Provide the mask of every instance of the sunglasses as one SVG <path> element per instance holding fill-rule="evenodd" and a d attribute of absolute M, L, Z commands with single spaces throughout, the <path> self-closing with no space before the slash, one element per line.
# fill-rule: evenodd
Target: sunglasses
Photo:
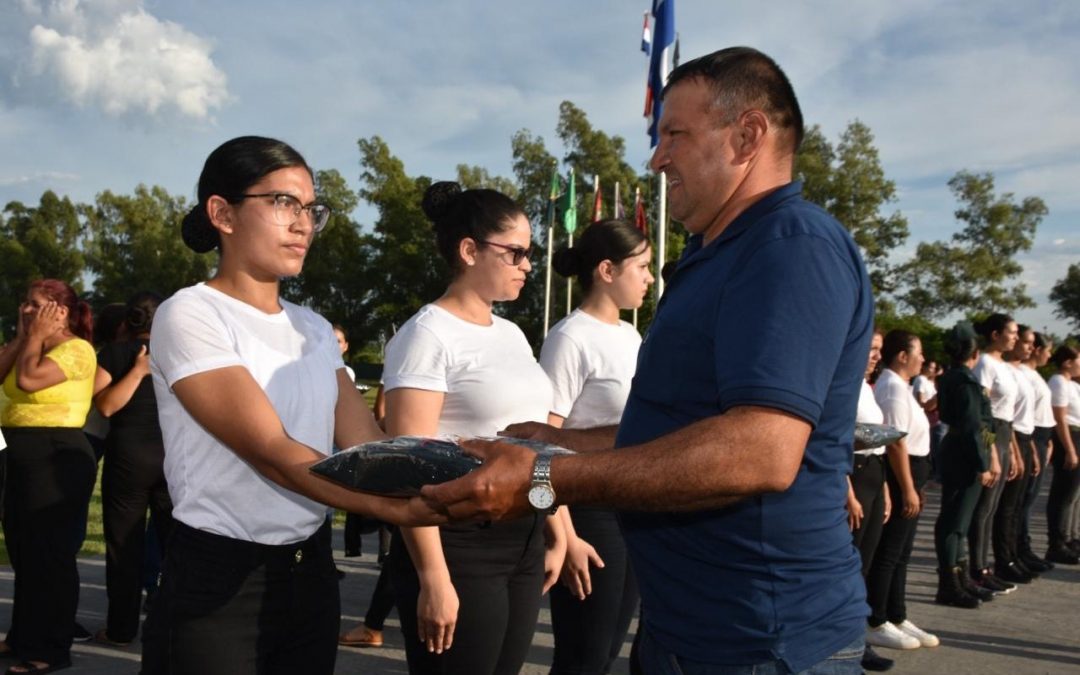
<path fill-rule="evenodd" d="M 478 243 L 503 249 L 506 252 L 511 254 L 510 260 L 507 264 L 514 266 L 518 266 L 525 259 L 530 259 L 533 252 L 533 247 L 523 248 L 519 246 L 508 245 L 481 239 Z M 507 262 L 506 257 L 502 261 Z"/>

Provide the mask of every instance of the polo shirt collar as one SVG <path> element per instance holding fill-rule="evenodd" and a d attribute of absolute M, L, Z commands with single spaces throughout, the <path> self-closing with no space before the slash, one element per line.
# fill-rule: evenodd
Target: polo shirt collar
<path fill-rule="evenodd" d="M 723 243 L 735 238 L 783 202 L 801 195 L 802 181 L 793 181 L 773 191 L 753 204 L 733 220 L 724 231 L 706 246 L 702 246 L 703 234 L 690 235 L 676 271 L 688 264 L 714 257 Z"/>

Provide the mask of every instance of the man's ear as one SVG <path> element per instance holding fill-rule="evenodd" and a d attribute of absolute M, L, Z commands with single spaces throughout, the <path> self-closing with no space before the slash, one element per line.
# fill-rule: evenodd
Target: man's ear
<path fill-rule="evenodd" d="M 765 144 L 770 128 L 770 121 L 763 111 L 755 109 L 751 109 L 742 113 L 738 118 L 735 123 L 737 133 L 733 141 L 737 161 L 747 161 L 759 154 Z"/>

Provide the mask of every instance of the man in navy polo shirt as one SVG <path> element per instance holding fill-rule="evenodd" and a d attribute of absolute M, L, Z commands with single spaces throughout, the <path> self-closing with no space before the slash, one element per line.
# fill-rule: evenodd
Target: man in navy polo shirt
<path fill-rule="evenodd" d="M 690 241 L 671 278 L 640 352 L 637 372 L 612 451 L 613 429 L 562 431 L 536 425 L 515 425 L 508 432 L 558 442 L 586 453 L 545 461 L 502 443 L 472 446 L 486 466 L 465 479 L 425 490 L 426 497 L 442 503 L 453 517 L 506 517 L 546 503 L 543 491 L 553 491 L 558 503 L 599 503 L 618 507 L 643 602 L 639 660 L 645 673 L 798 672 L 859 674 L 866 612 L 858 555 L 852 545 L 844 508 L 856 405 L 872 331 L 873 313 L 870 285 L 858 249 L 842 226 L 823 210 L 804 201 L 792 176 L 794 157 L 803 134 L 802 116 L 789 81 L 772 59 L 750 48 L 729 48 L 684 64 L 673 72 L 665 89 L 659 142 L 650 165 L 668 176 L 671 215 L 691 232 Z"/>

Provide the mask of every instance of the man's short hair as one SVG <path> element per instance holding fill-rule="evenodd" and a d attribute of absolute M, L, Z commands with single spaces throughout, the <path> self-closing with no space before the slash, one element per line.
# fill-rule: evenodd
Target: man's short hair
<path fill-rule="evenodd" d="M 792 153 L 797 152 L 804 135 L 803 117 L 791 83 L 777 63 L 767 55 L 751 47 L 731 47 L 685 62 L 672 71 L 662 93 L 666 95 L 671 88 L 683 80 L 700 78 L 712 88 L 715 95 L 714 107 L 721 111 L 723 124 L 734 122 L 738 115 L 749 109 L 759 109 L 767 115 L 771 123 L 790 132 L 792 139 Z"/>

